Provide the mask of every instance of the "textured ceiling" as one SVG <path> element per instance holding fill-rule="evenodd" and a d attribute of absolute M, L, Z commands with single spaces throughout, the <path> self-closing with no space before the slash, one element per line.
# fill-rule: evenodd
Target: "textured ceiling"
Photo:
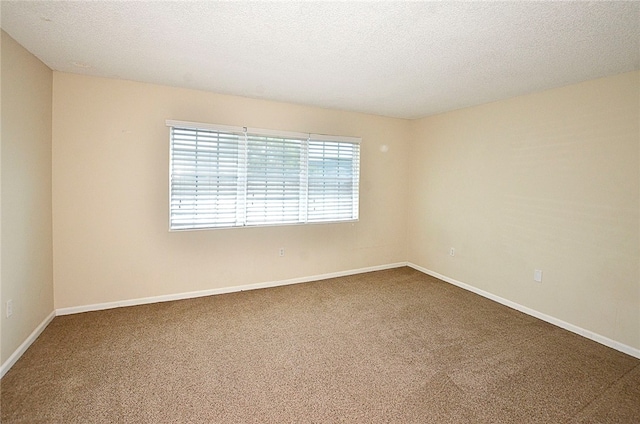
<path fill-rule="evenodd" d="M 41 2 L 1 1 L 1 27 L 53 70 L 192 88 L 217 92 L 398 117 L 415 118 L 623 72 L 640 69 L 640 3 L 636 2 L 212 2 L 133 2 L 129 1 Z"/>

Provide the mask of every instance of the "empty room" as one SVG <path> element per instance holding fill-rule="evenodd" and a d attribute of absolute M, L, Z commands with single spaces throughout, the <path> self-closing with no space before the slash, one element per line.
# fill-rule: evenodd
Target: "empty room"
<path fill-rule="evenodd" d="M 640 2 L 424 2 L 4 1 L 0 2 L 1 44 L 0 80 L 0 423 L 640 423 Z"/>

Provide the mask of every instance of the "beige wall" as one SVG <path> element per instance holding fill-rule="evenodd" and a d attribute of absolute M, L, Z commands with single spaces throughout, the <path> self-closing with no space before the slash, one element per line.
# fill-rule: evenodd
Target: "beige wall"
<path fill-rule="evenodd" d="M 1 339 L 0 363 L 4 363 L 11 355 L 53 310 L 51 177 L 52 87 L 52 71 L 2 31 L 1 36 L 1 178 L 1 272 L 2 314 L 0 319 Z M 13 300 L 13 317 L 7 318 L 5 312 L 5 301 Z"/>
<path fill-rule="evenodd" d="M 640 172 L 640 73 L 634 72 L 426 118 L 413 122 L 413 143 L 411 147 L 408 234 L 408 260 L 425 268 L 635 348 L 640 348 L 640 244 L 639 240 Z M 543 269 L 543 283 L 533 282 L 534 269 Z M 448 256 L 450 247 L 456 248 L 455 257 Z"/>
<path fill-rule="evenodd" d="M 61 308 L 297 278 L 406 261 L 405 241 L 408 121 L 139 83 L 81 76 L 55 72 L 53 106 L 53 204 L 55 307 Z M 210 231 L 168 232 L 168 130 L 165 119 L 185 120 L 220 124 L 362 137 L 360 222 L 354 223 L 215 230 Z M 390 146 L 386 154 L 379 151 L 382 144 Z M 278 257 L 279 247 L 285 247 L 285 257 Z"/>

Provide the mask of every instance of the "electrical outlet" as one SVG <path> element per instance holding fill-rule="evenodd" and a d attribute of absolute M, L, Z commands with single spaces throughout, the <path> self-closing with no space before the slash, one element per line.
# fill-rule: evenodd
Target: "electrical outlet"
<path fill-rule="evenodd" d="M 535 271 L 534 269 L 534 281 L 539 282 L 543 281 L 542 280 L 542 270 L 540 270 L 536 269 Z"/>
<path fill-rule="evenodd" d="M 451 257 L 455 256 L 455 248 L 451 247 L 449 252 L 450 256 L 453 256 Z"/>
<path fill-rule="evenodd" d="M 6 303 L 6 317 L 8 318 L 12 316 L 13 312 L 13 302 L 12 300 L 8 300 Z"/>
<path fill-rule="evenodd" d="M 282 257 L 285 255 L 285 250 L 284 248 L 280 248 L 279 251 L 279 256 Z"/>

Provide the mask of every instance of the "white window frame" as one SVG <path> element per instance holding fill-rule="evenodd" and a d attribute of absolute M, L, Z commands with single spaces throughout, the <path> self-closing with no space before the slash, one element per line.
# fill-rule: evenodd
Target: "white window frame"
<path fill-rule="evenodd" d="M 169 231 L 176 231 L 322 223 L 354 222 L 359 220 L 360 138 L 281 131 L 171 120 L 165 122 L 170 129 L 169 200 Z M 230 205 L 222 220 L 224 210 L 211 204 L 219 205 L 220 192 L 226 196 L 224 201 L 229 205 L 233 203 L 234 213 L 231 219 Z M 214 174 L 212 168 L 225 170 L 224 179 L 217 173 L 212 179 L 199 183 Z M 174 149 L 174 129 L 177 135 L 176 147 Z M 236 176 L 229 172 L 235 166 Z M 199 167 L 204 167 L 204 171 L 193 171 Z M 231 151 L 232 145 L 237 147 L 238 151 Z M 206 187 L 218 187 L 207 192 Z M 273 168 L 267 164 L 273 160 Z M 206 147 L 198 147 L 198 142 Z M 210 153 L 214 150 L 222 153 Z"/>

